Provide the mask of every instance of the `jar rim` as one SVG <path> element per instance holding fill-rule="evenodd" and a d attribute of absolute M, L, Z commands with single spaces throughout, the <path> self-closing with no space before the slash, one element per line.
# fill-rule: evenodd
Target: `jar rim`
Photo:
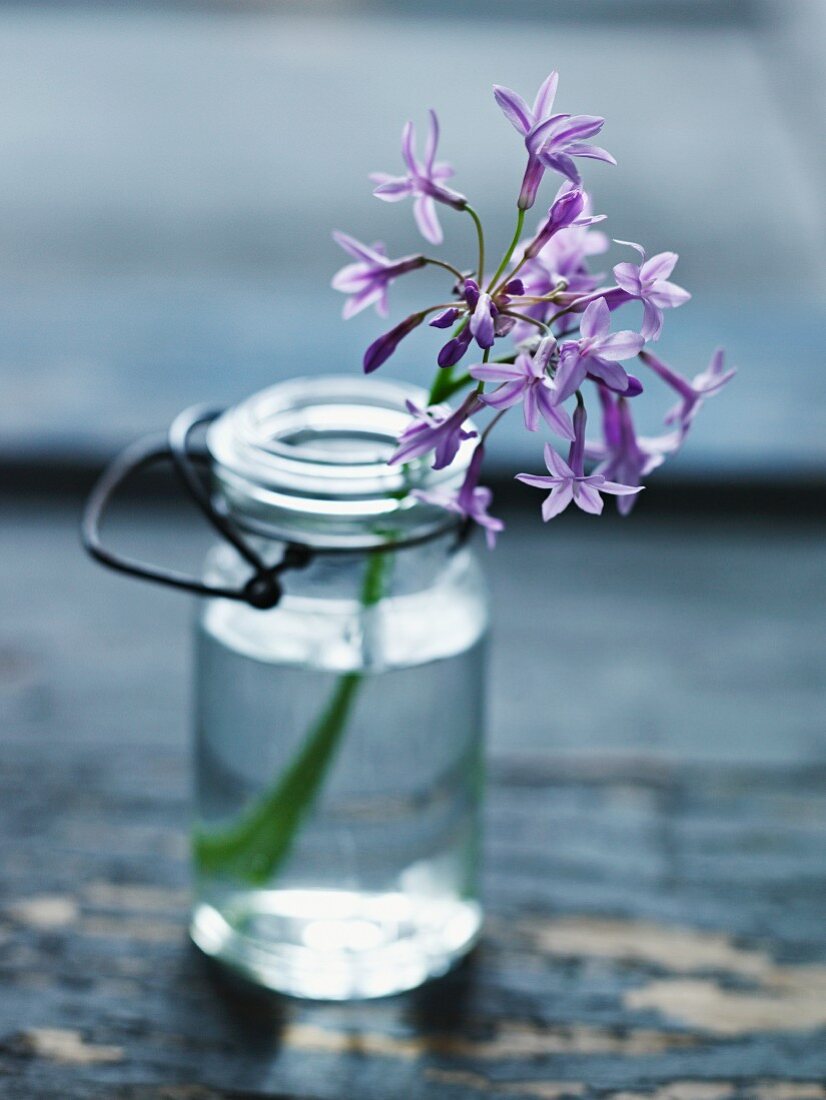
<path fill-rule="evenodd" d="M 412 494 L 417 490 L 448 492 L 459 486 L 474 448 L 472 440 L 463 441 L 453 462 L 445 469 L 434 472 L 428 456 L 407 464 L 387 465 L 401 431 L 411 421 L 407 402 L 426 408 L 429 395 L 420 387 L 398 381 L 343 374 L 293 378 L 259 391 L 227 410 L 208 428 L 207 439 L 215 488 L 234 518 L 241 526 L 270 538 L 300 541 L 319 546 L 375 546 L 392 537 L 425 535 L 428 530 L 445 529 L 445 510 Z"/>

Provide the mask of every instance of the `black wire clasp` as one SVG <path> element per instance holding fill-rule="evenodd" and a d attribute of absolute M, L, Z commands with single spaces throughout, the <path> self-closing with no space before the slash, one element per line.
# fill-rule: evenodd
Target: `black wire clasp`
<path fill-rule="evenodd" d="M 285 570 L 302 568 L 309 564 L 313 553 L 309 547 L 296 543 L 287 543 L 280 562 L 270 566 L 247 541 L 225 513 L 219 511 L 195 468 L 195 463 L 209 464 L 208 453 L 191 450 L 190 439 L 196 429 L 215 420 L 224 411 L 197 406 L 186 410 L 176 417 L 166 435 L 148 437 L 138 441 L 119 454 L 106 469 L 94 487 L 85 506 L 81 523 L 81 536 L 84 547 L 93 558 L 108 568 L 137 578 L 188 591 L 198 595 L 238 600 L 263 611 L 275 607 L 283 594 L 279 577 Z M 171 461 L 184 487 L 213 528 L 236 549 L 252 568 L 252 575 L 240 589 L 215 586 L 166 568 L 143 563 L 116 553 L 103 545 L 100 532 L 101 522 L 115 494 L 132 474 L 166 460 Z"/>
<path fill-rule="evenodd" d="M 84 548 L 99 563 L 123 574 L 208 597 L 218 597 L 243 602 L 259 610 L 273 609 L 280 601 L 283 591 L 280 577 L 285 571 L 305 568 L 316 555 L 327 554 L 386 552 L 390 547 L 386 545 L 365 548 L 313 547 L 297 542 L 287 542 L 279 562 L 269 565 L 241 533 L 238 527 L 214 500 L 195 468 L 196 464 L 210 465 L 208 452 L 191 449 L 191 438 L 196 429 L 213 422 L 224 410 L 194 406 L 178 414 L 165 435 L 156 435 L 139 440 L 116 457 L 104 471 L 88 497 L 81 520 L 81 537 Z M 118 554 L 103 545 L 100 529 L 103 518 L 116 493 L 130 476 L 162 461 L 170 461 L 188 494 L 217 533 L 231 544 L 252 569 L 250 578 L 238 589 L 216 586 L 167 568 L 147 564 Z M 393 551 L 422 544 L 454 530 L 458 533 L 453 549 L 457 549 L 468 539 L 471 524 L 450 522 L 436 530 L 392 543 Z"/>

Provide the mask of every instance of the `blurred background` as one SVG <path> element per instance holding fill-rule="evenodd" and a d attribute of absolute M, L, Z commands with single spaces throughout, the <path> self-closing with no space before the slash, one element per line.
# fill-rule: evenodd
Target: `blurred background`
<path fill-rule="evenodd" d="M 442 153 L 485 220 L 493 253 L 509 240 L 524 152 L 491 98 L 494 80 L 531 95 L 551 67 L 561 70 L 558 109 L 607 116 L 602 138 L 620 166 L 586 163 L 585 176 L 612 235 L 681 253 L 675 279 L 694 293 L 693 303 L 668 318 L 660 352 L 686 374 L 701 371 L 718 343 L 741 370 L 736 389 L 708 406 L 685 453 L 661 476 L 720 479 L 820 477 L 826 468 L 826 371 L 826 266 L 824 196 L 826 185 L 826 4 L 809 0 L 607 0 L 431 3 L 427 0 L 109 3 L 0 4 L 0 149 L 0 332 L 0 459 L 5 469 L 95 465 L 129 437 L 161 426 L 191 401 L 227 402 L 295 373 L 359 370 L 361 352 L 383 324 L 371 311 L 345 325 L 329 278 L 345 259 L 329 238 L 334 226 L 367 240 L 383 238 L 394 256 L 420 247 L 408 204 L 392 207 L 372 199 L 367 171 L 400 169 L 399 133 L 406 118 L 425 124 L 427 106 L 438 108 L 443 126 Z M 438 333 L 410 339 L 386 370 L 405 378 L 428 378 Z M 471 221 L 447 211 L 444 255 L 470 266 L 474 255 Z M 533 443 L 514 423 L 493 462 L 535 461 Z M 391 300 L 396 317 L 426 296 L 428 275 L 398 285 Z M 649 402 L 649 428 L 657 425 L 667 393 Z M 630 257 L 615 247 L 605 267 Z"/>
<path fill-rule="evenodd" d="M 606 116 L 602 140 L 619 165 L 586 164 L 585 178 L 613 236 L 681 254 L 675 277 L 694 299 L 667 319 L 659 353 L 682 373 L 698 374 L 721 343 L 739 376 L 704 409 L 683 453 L 653 475 L 630 520 L 569 515 L 543 527 L 537 492 L 512 482 L 515 469 L 539 469 L 539 445 L 510 417 L 488 474 L 508 530 L 486 564 L 497 624 L 491 651 L 486 895 L 492 924 L 476 967 L 418 1007 L 403 999 L 359 1018 L 395 1037 L 467 1027 L 474 1036 L 498 1034 L 500 1006 L 534 1028 L 509 1074 L 580 1075 L 579 1097 L 641 1096 L 673 1078 L 710 1078 L 684 1097 L 734 1096 L 712 1080 L 736 1072 L 738 1096 L 822 1096 L 824 1092 L 749 1087 L 747 1076 L 825 1079 L 823 1033 L 745 1039 L 764 1002 L 771 1030 L 785 1009 L 771 959 L 815 963 L 803 1015 L 775 1028 L 813 1027 L 822 1017 L 826 808 L 826 600 L 826 2 L 822 0 L 128 0 L 0 3 L 0 839 L 0 1096 L 150 1097 L 161 1093 L 113 1089 L 120 1082 L 225 1084 L 227 1094 L 373 1098 L 435 1096 L 426 1072 L 406 1054 L 394 1079 L 368 1042 L 310 1050 L 238 1024 L 184 948 L 188 885 L 190 600 L 104 572 L 85 558 L 77 541 L 81 501 L 104 462 L 133 437 L 162 429 L 191 402 L 230 403 L 290 375 L 359 370 L 363 350 L 385 324 L 371 311 L 345 324 L 329 279 L 345 258 L 329 237 L 335 226 L 400 255 L 420 247 L 409 206 L 375 201 L 366 173 L 399 170 L 401 125 L 435 107 L 442 118 L 442 154 L 487 224 L 491 254 L 507 244 L 524 163 L 520 141 L 492 101 L 494 81 L 531 96 L 552 67 L 560 70 L 559 110 Z M 710 1004 L 709 1028 L 683 1046 L 638 1046 L 639 1059 L 616 1057 L 660 1016 L 628 1009 L 627 992 L 673 951 L 650 922 L 691 927 L 678 979 L 718 964 L 724 932 L 750 947 Z M 123 499 L 108 534 L 118 549 L 193 571 L 211 538 L 200 518 L 162 477 Z M 596 920 L 593 955 L 573 961 L 526 949 L 511 918 L 527 912 Z M 384 369 L 387 375 L 426 381 L 440 337 L 419 331 Z M 475 249 L 470 219 L 444 211 L 445 257 L 469 266 Z M 392 291 L 394 318 L 429 296 L 430 273 L 417 272 Z M 640 400 L 641 426 L 655 431 L 671 397 L 655 384 Z M 761 1003 L 749 984 L 741 1032 L 728 1000 L 764 970 L 772 984 Z M 629 921 L 621 936 L 616 971 L 604 953 L 604 917 Z M 285 1018 L 341 1028 L 333 1010 L 291 1007 Z M 535 1060 L 534 1034 L 560 1024 L 565 1040 Z M 581 1021 L 595 1022 L 610 1045 L 579 1045 Z M 673 1012 L 692 1002 L 694 980 L 671 997 Z M 630 255 L 616 247 L 604 269 Z"/>

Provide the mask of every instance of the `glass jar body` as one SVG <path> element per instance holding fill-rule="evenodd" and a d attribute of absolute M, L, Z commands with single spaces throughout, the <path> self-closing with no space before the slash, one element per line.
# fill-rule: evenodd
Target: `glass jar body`
<path fill-rule="evenodd" d="M 456 547 L 455 532 L 414 547 L 317 557 L 302 571 L 288 574 L 281 604 L 265 612 L 227 600 L 209 600 L 200 607 L 196 628 L 196 818 L 194 840 L 196 894 L 192 931 L 196 944 L 262 985 L 295 995 L 335 999 L 393 994 L 443 972 L 473 945 L 481 923 L 478 884 L 482 774 L 484 654 L 488 617 L 485 587 L 471 550 Z M 212 583 L 237 584 L 247 567 L 224 545 L 211 553 L 206 573 Z M 264 551 L 279 559 L 275 543 Z"/>

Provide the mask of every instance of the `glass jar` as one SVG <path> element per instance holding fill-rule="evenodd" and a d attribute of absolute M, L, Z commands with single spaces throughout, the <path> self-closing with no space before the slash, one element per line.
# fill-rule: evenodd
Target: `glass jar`
<path fill-rule="evenodd" d="M 284 382 L 233 408 L 212 425 L 207 436 L 217 497 L 267 560 L 277 563 L 290 542 L 317 550 L 303 567 L 284 573 L 282 600 L 269 611 L 221 598 L 200 604 L 196 634 L 196 818 L 193 843 L 196 893 L 191 932 L 197 946 L 261 985 L 298 996 L 342 1000 L 396 993 L 444 972 L 474 944 L 481 922 L 478 884 L 483 734 L 484 650 L 488 619 L 486 589 L 473 554 L 446 512 L 412 496 L 412 488 L 455 488 L 468 464 L 473 444 L 465 443 L 450 470 L 386 465 L 400 430 L 410 420 L 405 401 L 427 402 L 417 388 L 360 377 L 327 377 Z M 249 575 L 249 566 L 224 543 L 209 553 L 205 580 L 235 587 Z"/>

